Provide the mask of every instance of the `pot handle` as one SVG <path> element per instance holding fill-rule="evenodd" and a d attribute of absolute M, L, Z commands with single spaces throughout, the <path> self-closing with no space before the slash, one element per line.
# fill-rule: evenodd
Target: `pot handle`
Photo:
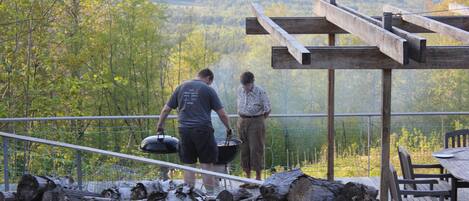
<path fill-rule="evenodd" d="M 231 135 L 226 135 L 225 141 L 224 145 L 227 146 L 229 145 L 229 141 L 230 141 L 232 137 L 232 133 Z M 233 132 L 232 130 L 231 132 Z"/>
<path fill-rule="evenodd" d="M 157 133 L 157 138 L 159 141 L 163 141 L 164 137 L 165 139 L 165 135 L 164 131 L 160 131 L 158 132 Z M 159 137 L 162 136 L 161 138 Z"/>

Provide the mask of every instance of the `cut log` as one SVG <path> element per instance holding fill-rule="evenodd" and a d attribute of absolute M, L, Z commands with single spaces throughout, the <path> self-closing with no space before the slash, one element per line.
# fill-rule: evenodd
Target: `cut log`
<path fill-rule="evenodd" d="M 117 187 L 113 187 L 106 189 L 102 191 L 101 195 L 105 198 L 109 198 L 116 199 L 118 200 L 120 196 L 119 193 L 119 191 Z"/>
<path fill-rule="evenodd" d="M 14 192 L 0 192 L 0 201 L 16 201 L 16 193 Z"/>
<path fill-rule="evenodd" d="M 163 200 L 167 198 L 170 191 L 172 191 L 176 189 L 176 185 L 173 181 L 169 180 L 165 180 L 167 181 L 160 181 L 158 185 L 154 191 L 150 192 L 147 199 L 149 200 L 147 201 L 156 201 Z"/>
<path fill-rule="evenodd" d="M 55 186 L 60 186 L 64 188 L 73 189 L 77 188 L 79 186 L 74 185 L 74 180 L 73 178 L 69 176 L 61 177 L 52 177 L 46 176 L 48 177 L 44 177 L 51 181 Z"/>
<path fill-rule="evenodd" d="M 102 192 L 101 195 L 106 198 L 109 198 L 117 200 L 130 200 L 131 198 L 131 188 L 129 187 L 113 187 L 108 189 L 107 189 Z"/>
<path fill-rule="evenodd" d="M 205 195 L 201 190 L 197 189 L 194 188 L 186 184 L 181 184 L 176 187 L 176 189 L 169 191 L 168 194 L 167 198 L 164 200 L 171 201 L 190 200 L 205 200 Z M 147 200 L 150 201 L 150 199 Z"/>
<path fill-rule="evenodd" d="M 150 196 L 147 197 L 147 201 L 160 201 L 164 200 L 168 197 L 168 193 L 170 192 L 154 192 L 148 195 Z"/>
<path fill-rule="evenodd" d="M 86 196 L 95 197 L 102 197 L 102 196 L 96 193 L 85 191 L 78 190 L 74 189 L 70 189 L 64 188 L 60 186 L 57 186 L 57 187 L 51 190 L 45 191 L 42 197 L 42 201 L 78 201 L 82 200 L 82 198 Z"/>
<path fill-rule="evenodd" d="M 308 177 L 302 177 L 295 181 L 292 185 L 289 193 L 286 200 L 309 201 L 353 201 L 357 200 L 364 201 L 375 201 L 378 194 L 378 192 L 376 189 L 360 184 L 350 182 L 345 185 L 341 183 L 337 182 L 333 182 L 325 180 Z"/>
<path fill-rule="evenodd" d="M 131 189 L 131 199 L 136 200 L 140 199 L 144 199 L 148 197 L 148 196 L 152 194 L 156 194 L 161 191 L 160 185 L 160 181 L 158 180 L 156 181 L 145 181 L 137 183 L 136 186 Z"/>
<path fill-rule="evenodd" d="M 97 197 L 89 196 L 85 196 L 80 200 L 83 201 L 116 201 L 110 198 Z"/>
<path fill-rule="evenodd" d="M 376 201 L 377 193 L 376 189 L 364 185 L 353 183 L 349 183 L 345 185 L 339 182 L 323 180 L 311 177 L 306 175 L 298 169 L 293 171 L 275 174 L 267 179 L 260 189 L 261 194 L 263 199 L 275 201 L 291 200 L 300 201 L 354 201 L 358 200 L 363 201 Z"/>
<path fill-rule="evenodd" d="M 20 201 L 40 201 L 42 198 L 43 193 L 48 190 L 52 189 L 56 186 L 48 179 L 43 177 L 35 176 L 28 174 L 24 174 L 26 175 L 23 175 L 18 184 L 17 191 L 17 199 Z"/>
<path fill-rule="evenodd" d="M 378 196 L 378 190 L 372 187 L 371 187 L 361 184 L 350 182 L 349 182 L 340 190 L 339 195 L 336 199 L 338 201 L 358 200 L 367 201 L 375 201 L 377 196 Z"/>
<path fill-rule="evenodd" d="M 45 192 L 44 193 L 42 197 L 42 201 L 66 201 L 66 198 L 65 193 L 62 187 L 57 187 L 53 189 Z"/>
<path fill-rule="evenodd" d="M 290 185 L 300 177 L 302 177 L 306 175 L 299 169 L 297 169 L 292 171 L 279 173 L 272 176 L 265 180 L 264 184 L 260 187 L 260 192 L 263 198 L 267 200 L 284 200 L 289 192 L 290 190 Z"/>
<path fill-rule="evenodd" d="M 226 201 L 237 201 L 253 197 L 253 196 L 250 192 L 243 188 L 238 188 L 240 189 L 230 190 L 224 190 L 219 193 L 216 198 L 216 199 Z"/>
<path fill-rule="evenodd" d="M 287 197 L 288 200 L 307 201 L 305 200 L 312 201 L 331 201 L 335 199 L 335 195 L 339 193 L 339 189 L 344 185 L 336 182 L 331 182 L 326 180 L 316 179 L 309 177 L 301 177 L 293 183 Z"/>

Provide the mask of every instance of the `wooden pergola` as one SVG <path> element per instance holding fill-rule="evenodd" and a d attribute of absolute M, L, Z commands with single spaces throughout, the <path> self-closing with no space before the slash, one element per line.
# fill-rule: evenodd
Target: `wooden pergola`
<path fill-rule="evenodd" d="M 246 18 L 246 34 L 253 35 L 268 34 L 282 46 L 273 46 L 271 62 L 274 69 L 328 69 L 328 171 L 327 176 L 328 180 L 334 180 L 334 89 L 335 69 L 382 69 L 382 141 L 380 192 L 388 192 L 390 151 L 391 95 L 392 69 L 469 69 L 469 46 L 426 46 L 426 39 L 414 33 L 437 33 L 449 36 L 465 44 L 469 44 L 469 16 L 422 16 L 388 5 L 383 8 L 383 16 L 368 16 L 345 6 L 339 5 L 333 0 L 319 0 L 314 9 L 314 13 L 320 17 L 267 17 L 260 6 L 252 3 L 252 10 L 255 16 Z M 294 37 L 289 34 L 328 34 L 329 46 L 304 46 Z M 354 34 L 370 46 L 335 46 L 335 34 Z M 381 193 L 380 200 L 388 201 L 388 193 Z"/>

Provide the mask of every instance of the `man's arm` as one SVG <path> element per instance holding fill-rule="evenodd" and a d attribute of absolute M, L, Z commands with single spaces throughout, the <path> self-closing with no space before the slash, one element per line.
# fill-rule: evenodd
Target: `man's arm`
<path fill-rule="evenodd" d="M 164 129 L 164 127 L 165 121 L 172 109 L 172 108 L 168 107 L 170 106 L 165 105 L 162 110 L 160 114 L 160 117 L 157 124 L 157 131 L 163 131 Z"/>
<path fill-rule="evenodd" d="M 228 115 L 226 113 L 224 110 L 224 108 L 220 108 L 222 109 L 216 110 L 216 112 L 218 115 L 220 119 L 225 126 L 227 130 L 230 130 L 231 129 Z"/>
<path fill-rule="evenodd" d="M 264 107 L 264 118 L 268 118 L 270 113 L 271 113 L 271 104 L 266 92 L 264 91 L 262 94 L 262 99 Z"/>

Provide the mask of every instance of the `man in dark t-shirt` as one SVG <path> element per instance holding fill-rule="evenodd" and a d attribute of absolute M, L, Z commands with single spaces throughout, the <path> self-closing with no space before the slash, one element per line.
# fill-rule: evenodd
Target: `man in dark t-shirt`
<path fill-rule="evenodd" d="M 179 156 L 182 162 L 194 166 L 199 161 L 202 169 L 214 170 L 213 165 L 217 160 L 218 156 L 218 151 L 217 144 L 214 137 L 214 132 L 211 120 L 211 111 L 215 110 L 227 130 L 227 135 L 231 135 L 231 130 L 228 117 L 225 112 L 222 104 L 215 90 L 209 86 L 213 82 L 214 76 L 212 71 L 208 69 L 203 69 L 198 74 L 197 78 L 185 82 L 176 88 L 169 100 L 164 107 L 161 112 L 160 118 L 157 125 L 157 131 L 161 133 L 164 129 L 164 124 L 165 120 L 172 109 L 177 109 L 178 115 L 180 140 L 179 151 Z M 214 177 L 204 175 L 203 179 L 205 187 L 208 192 L 212 191 L 217 184 Z M 184 176 L 185 183 L 194 186 L 195 184 L 195 174 L 192 172 L 185 171 Z"/>

